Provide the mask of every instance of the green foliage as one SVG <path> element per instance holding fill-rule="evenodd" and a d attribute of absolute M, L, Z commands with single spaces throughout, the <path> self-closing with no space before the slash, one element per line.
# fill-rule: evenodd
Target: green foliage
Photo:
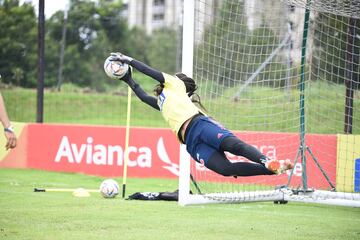
<path fill-rule="evenodd" d="M 179 61 L 176 50 L 179 49 L 180 35 L 179 37 L 178 31 L 170 29 L 163 29 L 153 32 L 148 49 L 148 56 L 150 64 L 164 72 L 172 74 L 180 70 L 176 65 Z"/>
<path fill-rule="evenodd" d="M 0 72 L 3 82 L 28 87 L 34 87 L 36 82 L 37 45 L 36 38 L 37 34 L 36 23 L 36 19 L 33 7 L 29 3 L 25 3 L 19 7 L 19 0 L 5 0 L 0 3 Z"/>
<path fill-rule="evenodd" d="M 350 78 L 356 83 L 354 86 L 360 88 L 360 61 L 359 57 L 360 51 L 360 38 L 358 37 L 360 34 L 360 19 L 355 19 L 351 20 L 351 18 L 339 16 L 327 13 L 320 13 L 316 15 L 314 23 L 314 47 L 312 65 L 313 69 L 312 73 L 314 74 L 313 79 L 318 78 L 322 80 L 329 81 L 336 83 L 343 83 Z M 354 35 L 351 37 L 349 26 L 353 24 L 354 26 Z M 349 46 L 349 38 L 353 37 L 353 44 Z M 351 71 L 349 76 L 346 71 Z M 351 61 L 349 58 L 353 58 L 353 64 Z"/>
<path fill-rule="evenodd" d="M 83 87 L 89 87 L 101 92 L 106 90 L 106 85 L 111 84 L 105 75 L 102 68 L 104 60 L 115 47 L 116 43 L 124 42 L 124 36 L 128 30 L 125 21 L 119 14 L 122 6 L 121 1 L 101 1 L 97 4 L 92 1 L 88 1 L 72 0 L 71 2 L 66 25 L 66 46 L 64 55 L 63 78 L 63 82 L 71 82 Z M 64 25 L 64 19 L 63 12 L 57 12 L 47 21 L 48 27 L 48 33 L 47 44 L 53 45 L 54 43 L 62 41 L 62 32 Z M 60 45 L 47 55 L 48 66 L 46 69 L 46 75 L 50 77 L 47 86 L 54 86 L 57 74 L 60 50 Z"/>
<path fill-rule="evenodd" d="M 275 90 L 271 87 L 258 87 L 254 86 L 246 90 L 236 101 L 228 101 L 238 88 L 228 88 L 223 91 L 222 97 L 218 98 L 214 96 L 201 96 L 202 102 L 207 109 L 221 109 L 221 111 L 214 111 L 210 114 L 216 119 L 220 121 L 228 128 L 234 130 L 268 131 L 279 132 L 299 132 L 299 91 L 292 88 L 290 92 L 282 90 Z M 107 89 L 108 93 L 98 93 L 87 88 L 80 88 L 74 84 L 64 84 L 61 92 L 46 90 L 44 100 L 44 123 L 67 123 L 107 125 L 125 125 L 128 87 L 122 82 L 112 80 L 113 86 Z M 344 112 L 344 97 L 345 87 L 341 85 L 332 85 L 319 81 L 314 81 L 307 86 L 306 99 L 306 124 L 308 133 L 317 133 L 330 134 L 343 133 L 344 124 L 343 120 Z M 13 88 L 13 89 L 1 89 L 11 121 L 34 122 L 36 118 L 36 91 L 31 89 Z M 133 94 L 132 98 L 131 125 L 147 127 L 169 127 L 163 119 L 160 113 L 142 102 Z M 151 96 L 153 87 L 156 85 L 156 81 L 135 71 L 133 77 Z M 360 134 L 359 126 L 360 112 L 354 110 L 353 123 L 353 134 Z M 354 109 L 360 109 L 360 92 L 356 91 L 354 97 Z M 236 112 L 241 113 L 241 117 L 229 122 L 226 116 L 233 116 Z M 199 90 L 203 92 L 203 85 Z M 207 92 L 214 92 L 209 88 Z"/>
<path fill-rule="evenodd" d="M 143 29 L 136 27 L 135 27 L 131 29 L 129 33 L 126 37 L 127 41 L 126 42 L 121 44 L 117 44 L 115 49 L 118 51 L 122 51 L 125 54 L 131 56 L 136 59 L 145 63 L 149 64 L 148 54 L 149 48 L 149 44 L 151 37 L 147 35 L 145 31 Z M 156 49 L 160 49 L 158 45 Z"/>
<path fill-rule="evenodd" d="M 246 21 L 246 15 L 243 1 L 236 1 L 226 0 L 219 10 L 218 16 L 214 18 L 214 22 L 207 27 L 204 34 L 203 44 L 199 44 L 196 48 L 196 56 L 200 56 L 196 63 L 199 70 L 195 74 L 202 76 L 207 76 L 207 80 L 230 87 L 247 80 L 265 60 L 278 45 L 282 41 L 271 28 L 272 27 L 265 24 L 253 30 L 249 30 L 245 23 Z M 279 85 L 278 80 L 285 77 L 285 71 L 282 71 L 282 76 L 279 76 L 279 69 L 272 70 L 271 65 L 257 77 L 260 79 L 267 79 L 269 84 L 274 86 Z M 285 70 L 286 65 L 280 67 Z"/>
<path fill-rule="evenodd" d="M 122 8 L 122 2 L 118 0 L 114 1 L 105 0 L 101 0 L 99 3 L 99 7 L 97 8 L 97 12 L 102 29 L 111 45 L 112 46 L 124 45 L 129 34 L 128 27 L 125 20 L 119 14 Z"/>
<path fill-rule="evenodd" d="M 121 0 L 102 0 L 98 1 L 82 0 L 71 0 L 66 23 L 63 11 L 59 11 L 45 21 L 45 87 L 55 87 L 58 83 L 61 48 L 64 44 L 64 59 L 62 69 L 62 83 L 71 83 L 81 87 L 89 88 L 99 92 L 105 92 L 116 87 L 116 83 L 105 76 L 103 69 L 103 64 L 105 59 L 111 52 L 120 51 L 163 71 L 172 73 L 176 71 L 176 55 L 178 39 L 176 31 L 167 29 L 156 32 L 152 35 L 147 35 L 143 29 L 139 28 L 128 29 L 127 21 L 121 15 L 123 5 Z M 17 86 L 35 88 L 37 83 L 37 19 L 32 5 L 28 3 L 22 4 L 16 0 L 0 1 L 0 51 L 1 55 L 0 62 L 0 73 L 2 77 L 2 82 Z M 63 28 L 66 28 L 66 39 L 63 43 Z"/>

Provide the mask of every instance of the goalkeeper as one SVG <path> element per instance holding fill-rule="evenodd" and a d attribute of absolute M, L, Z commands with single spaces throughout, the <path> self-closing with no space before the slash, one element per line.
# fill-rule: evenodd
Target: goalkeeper
<path fill-rule="evenodd" d="M 193 159 L 204 165 L 209 169 L 224 176 L 244 176 L 265 175 L 280 174 L 294 167 L 290 161 L 280 162 L 276 160 L 270 160 L 254 147 L 242 141 L 231 132 L 225 128 L 206 114 L 200 101 L 200 97 L 195 93 L 197 86 L 194 80 L 182 73 L 179 73 L 174 76 L 164 73 L 152 68 L 141 62 L 120 53 L 111 53 L 111 61 L 119 61 L 128 64 L 139 71 L 159 82 L 154 91 L 156 97 L 148 95 L 132 78 L 131 67 L 122 80 L 128 84 L 135 93 L 143 102 L 160 111 L 167 122 L 181 143 L 186 144 L 186 149 Z M 226 151 L 238 156 L 242 156 L 250 160 L 255 163 L 245 162 L 230 162 L 225 155 Z"/>

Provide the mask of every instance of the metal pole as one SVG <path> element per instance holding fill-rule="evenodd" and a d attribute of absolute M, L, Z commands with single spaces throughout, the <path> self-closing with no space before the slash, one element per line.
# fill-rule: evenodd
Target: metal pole
<path fill-rule="evenodd" d="M 191 77 L 193 76 L 193 71 L 194 41 L 194 34 L 195 8 L 195 4 L 194 0 L 185 0 L 184 3 L 183 31 L 182 46 L 182 72 Z M 179 199 L 178 203 L 183 206 L 187 204 L 190 190 L 190 159 L 185 157 L 180 154 L 179 165 Z M 183 151 L 184 145 L 181 145 L 180 153 L 184 152 Z"/>
<path fill-rule="evenodd" d="M 355 81 L 353 77 L 354 72 L 355 56 L 355 47 L 354 40 L 356 32 L 355 27 L 357 23 L 357 20 L 353 18 L 350 18 L 349 21 L 348 33 L 347 48 L 346 75 L 345 86 L 346 86 L 345 107 L 344 132 L 346 134 L 352 134 L 353 116 L 353 103 L 354 95 Z"/>
<path fill-rule="evenodd" d="M 62 80 L 63 65 L 64 59 L 64 54 L 66 42 L 67 23 L 67 19 L 68 11 L 67 6 L 64 11 L 64 15 L 62 32 L 62 36 L 60 52 L 60 57 L 59 64 L 58 75 L 57 90 L 59 91 L 61 90 Z"/>
<path fill-rule="evenodd" d="M 303 186 L 304 190 L 307 190 L 307 186 L 306 163 L 306 159 L 305 130 L 305 75 L 306 53 L 306 49 L 308 33 L 309 23 L 310 12 L 309 8 L 311 1 L 312 0 L 307 0 L 307 8 L 305 9 L 304 24 L 303 36 L 302 43 L 301 66 L 300 81 L 300 137 L 300 148 L 301 152 L 302 170 L 302 174 Z"/>
<path fill-rule="evenodd" d="M 289 101 L 290 101 L 291 80 L 291 75 L 292 61 L 291 57 L 292 45 L 292 38 L 291 40 L 292 32 L 292 26 L 290 22 L 288 24 L 288 30 L 289 38 L 287 44 L 287 57 L 286 64 L 287 62 L 286 80 L 286 85 L 285 90 L 286 88 L 286 95 Z"/>
<path fill-rule="evenodd" d="M 43 122 L 43 113 L 44 91 L 44 69 L 45 65 L 44 56 L 44 48 L 45 40 L 44 42 L 45 34 L 45 20 L 44 9 L 45 7 L 44 0 L 39 0 L 38 29 L 38 70 L 37 91 L 37 111 L 36 122 L 41 123 Z"/>

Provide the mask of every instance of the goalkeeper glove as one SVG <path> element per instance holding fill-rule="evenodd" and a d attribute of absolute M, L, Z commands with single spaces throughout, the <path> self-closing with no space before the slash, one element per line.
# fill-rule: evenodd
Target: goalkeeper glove
<path fill-rule="evenodd" d="M 110 55 L 111 55 L 110 61 L 118 61 L 128 64 L 134 59 L 130 57 L 118 52 L 115 53 L 111 53 Z"/>
<path fill-rule="evenodd" d="M 126 74 L 121 78 L 120 79 L 129 84 L 129 83 L 132 78 L 132 70 L 130 66 L 129 67 L 129 68 Z"/>

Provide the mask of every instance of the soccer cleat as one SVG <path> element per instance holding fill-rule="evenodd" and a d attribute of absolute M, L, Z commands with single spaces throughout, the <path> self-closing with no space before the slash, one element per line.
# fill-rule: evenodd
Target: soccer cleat
<path fill-rule="evenodd" d="M 283 173 L 288 170 L 293 168 L 294 166 L 291 162 L 291 161 L 287 159 L 287 160 L 282 161 L 274 160 L 269 160 L 266 162 L 265 163 L 265 167 L 272 172 L 278 175 Z"/>
<path fill-rule="evenodd" d="M 282 171 L 284 172 L 286 171 L 294 168 L 294 164 L 288 159 L 285 160 L 281 162 L 282 167 Z"/>
<path fill-rule="evenodd" d="M 272 172 L 276 174 L 280 174 L 280 170 L 281 166 L 280 162 L 276 160 L 269 160 L 265 162 L 265 167 Z"/>

